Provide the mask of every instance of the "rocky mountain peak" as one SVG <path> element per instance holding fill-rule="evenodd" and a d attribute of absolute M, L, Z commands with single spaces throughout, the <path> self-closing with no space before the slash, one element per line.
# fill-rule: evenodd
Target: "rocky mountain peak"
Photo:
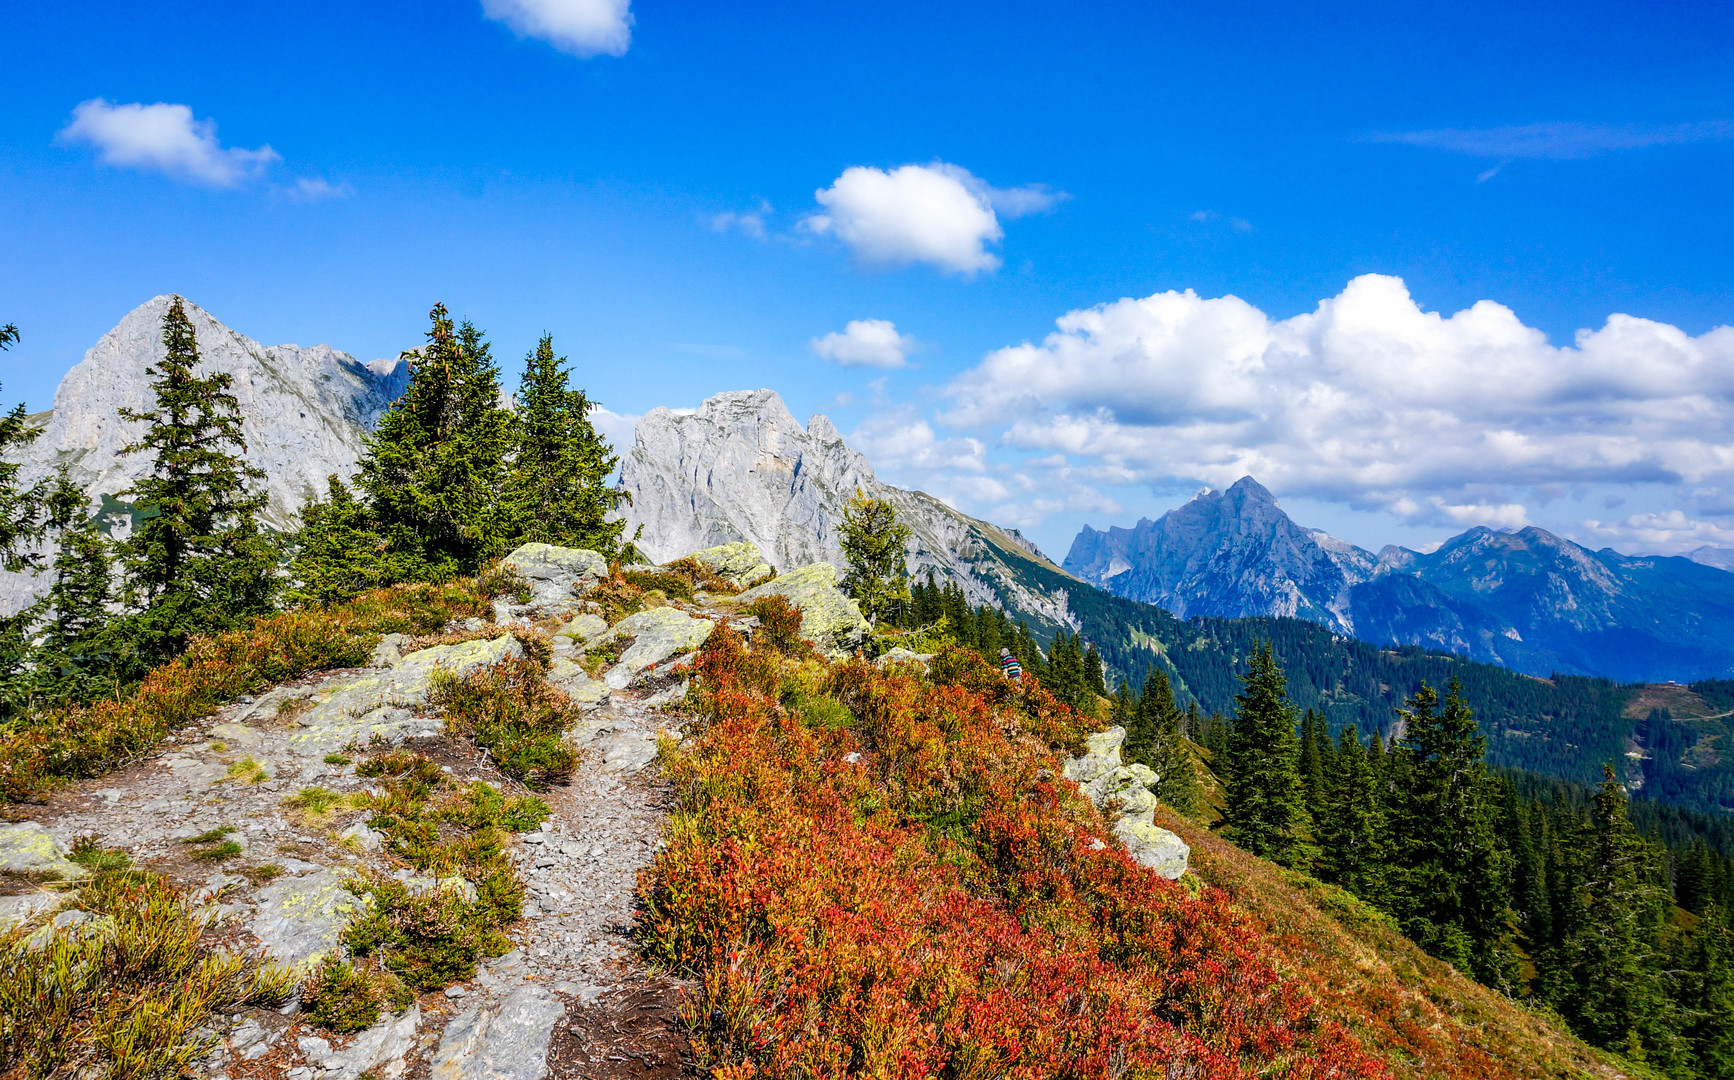
<path fill-rule="evenodd" d="M 263 521 L 280 530 L 296 526 L 298 508 L 323 489 L 328 474 L 351 475 L 361 452 L 364 436 L 407 384 L 408 366 L 400 360 L 364 362 L 327 346 L 263 345 L 229 328 L 198 305 L 182 299 L 200 349 L 202 368 L 230 373 L 242 417 L 247 460 L 264 471 L 268 504 Z M 123 454 L 120 450 L 138 437 L 142 425 L 120 420 L 118 409 L 148 410 L 153 405 L 149 369 L 163 357 L 162 320 L 174 298 L 163 294 L 135 308 L 106 333 L 64 377 L 56 392 L 53 411 L 36 419 L 41 435 L 21 453 L 22 479 L 29 484 L 65 465 L 89 497 L 92 511 L 110 513 L 117 528 L 126 528 L 128 505 L 117 497 L 152 467 L 148 456 Z M 0 574 L 0 610 L 13 610 L 33 588 L 28 578 Z"/>

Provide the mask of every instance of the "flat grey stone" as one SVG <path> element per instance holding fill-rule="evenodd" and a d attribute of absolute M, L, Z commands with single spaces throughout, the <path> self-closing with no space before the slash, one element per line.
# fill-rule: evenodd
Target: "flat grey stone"
<path fill-rule="evenodd" d="M 26 875 L 57 876 L 63 880 L 84 877 L 84 869 L 65 857 L 64 851 L 52 835 L 40 823 L 28 821 L 0 825 L 0 871 Z"/>
<path fill-rule="evenodd" d="M 546 988 L 528 983 L 494 1002 L 481 1002 L 455 1017 L 447 1026 L 431 1063 L 431 1080 L 542 1080 L 546 1073 L 546 1056 L 554 1027 L 564 1015 L 566 1009 Z"/>
<path fill-rule="evenodd" d="M 631 637 L 634 643 L 621 654 L 619 663 L 610 671 L 604 681 L 613 689 L 625 689 L 638 674 L 680 654 L 700 648 L 714 629 L 714 624 L 708 620 L 692 616 L 672 607 L 657 607 L 636 613 L 622 620 L 611 629 L 610 637 L 616 639 Z"/>
<path fill-rule="evenodd" d="M 370 902 L 350 892 L 345 886 L 346 877 L 332 870 L 323 869 L 299 877 L 278 879 L 262 888 L 257 895 L 257 906 L 249 928 L 275 960 L 295 963 L 317 960 L 337 949 L 341 933 Z"/>

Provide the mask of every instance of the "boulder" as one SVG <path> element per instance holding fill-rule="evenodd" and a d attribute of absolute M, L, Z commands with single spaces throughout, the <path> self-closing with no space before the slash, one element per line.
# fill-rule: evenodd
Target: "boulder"
<path fill-rule="evenodd" d="M 777 595 L 786 597 L 803 614 L 802 635 L 822 650 L 835 655 L 847 653 L 867 638 L 872 630 L 856 603 L 837 587 L 838 570 L 829 563 L 815 563 L 785 572 L 774 580 L 744 592 L 734 599 L 743 605 L 764 596 Z"/>
<path fill-rule="evenodd" d="M 1190 848 L 1175 834 L 1152 824 L 1157 801 L 1153 791 L 1160 778 L 1154 771 L 1139 763 L 1124 765 L 1120 753 L 1127 734 L 1123 727 L 1116 726 L 1086 737 L 1084 753 L 1063 763 L 1063 775 L 1077 784 L 1081 793 L 1106 812 L 1111 812 L 1113 831 L 1135 860 L 1171 880 L 1178 878 L 1186 871 Z"/>
<path fill-rule="evenodd" d="M 288 741 L 297 752 L 315 758 L 338 751 L 353 740 L 365 744 L 376 734 L 394 743 L 413 737 L 440 733 L 439 719 L 416 714 L 428 702 L 434 672 L 443 670 L 458 678 L 522 654 L 522 646 L 509 634 L 489 640 L 481 639 L 419 650 L 402 656 L 395 666 L 339 681 L 314 700 L 313 707 L 296 718 L 300 728 Z"/>
<path fill-rule="evenodd" d="M 598 552 L 531 542 L 518 548 L 502 560 L 501 567 L 513 569 L 529 586 L 538 604 L 551 604 L 569 601 L 588 592 L 597 582 L 608 576 L 607 562 Z"/>
<path fill-rule="evenodd" d="M 314 962 L 336 950 L 343 930 L 372 900 L 352 893 L 346 886 L 346 878 L 329 869 L 322 869 L 299 877 L 280 878 L 261 889 L 256 898 L 256 907 L 249 929 L 275 960 L 287 963 Z"/>
<path fill-rule="evenodd" d="M 708 620 L 692 616 L 672 607 L 657 607 L 638 612 L 622 620 L 610 632 L 610 639 L 633 638 L 633 644 L 622 653 L 618 664 L 608 672 L 605 682 L 611 689 L 624 689 L 641 673 L 677 655 L 691 651 L 701 646 L 713 631 L 715 625 Z"/>
<path fill-rule="evenodd" d="M 72 879 L 84 876 L 84 869 L 66 857 L 59 843 L 41 824 L 29 821 L 0 825 L 0 873 L 16 874 L 42 878 Z"/>
<path fill-rule="evenodd" d="M 555 638 L 565 637 L 580 645 L 607 632 L 608 623 L 598 615 L 590 613 L 580 613 L 555 632 Z"/>
<path fill-rule="evenodd" d="M 935 654 L 920 654 L 905 648 L 897 647 L 889 650 L 875 659 L 875 666 L 886 668 L 901 664 L 909 663 L 918 664 L 925 670 L 929 665 Z"/>
<path fill-rule="evenodd" d="M 582 708 L 588 710 L 596 708 L 607 702 L 611 694 L 610 687 L 602 681 L 591 677 L 578 663 L 568 658 L 562 657 L 552 661 L 547 677 L 549 683 L 568 695 L 571 700 Z"/>
<path fill-rule="evenodd" d="M 394 1080 L 406 1071 L 408 1054 L 416 1045 L 416 1031 L 421 1018 L 419 1005 L 413 1005 L 399 1017 L 388 1016 L 359 1034 L 342 1050 L 333 1050 L 326 1038 L 303 1036 L 297 1040 L 298 1048 L 307 1062 L 320 1070 L 320 1080 L 357 1080 L 365 1074 L 380 1080 Z"/>
<path fill-rule="evenodd" d="M 546 1058 L 554 1027 L 565 1014 L 565 1006 L 544 987 L 528 983 L 494 1002 L 479 1002 L 452 1020 L 447 1026 L 431 1062 L 430 1080 L 541 1080 L 546 1074 Z"/>
<path fill-rule="evenodd" d="M 757 546 L 746 540 L 708 548 L 694 553 L 690 556 L 719 576 L 729 580 L 738 587 L 747 585 L 773 572 L 773 568 L 766 562 Z"/>
<path fill-rule="evenodd" d="M 15 927 L 26 925 L 57 907 L 62 898 L 55 894 L 44 891 L 32 891 L 20 894 L 0 897 L 0 934 Z"/>

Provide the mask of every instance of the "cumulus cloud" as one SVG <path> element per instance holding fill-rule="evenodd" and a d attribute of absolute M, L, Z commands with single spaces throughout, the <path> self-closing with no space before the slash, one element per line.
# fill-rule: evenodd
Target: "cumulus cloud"
<path fill-rule="evenodd" d="M 628 50 L 634 18 L 630 11 L 630 0 L 481 0 L 485 16 L 504 23 L 519 35 L 545 41 L 562 51 L 583 58 L 602 54 L 621 56 Z"/>
<path fill-rule="evenodd" d="M 57 135 L 60 142 L 89 144 L 97 149 L 101 160 L 110 165 L 149 171 L 159 171 L 177 179 L 219 187 L 230 187 L 259 176 L 282 158 L 268 145 L 253 150 L 221 146 L 213 120 L 195 120 L 191 109 L 185 104 L 114 104 L 97 97 L 75 107 L 72 121 Z"/>
<path fill-rule="evenodd" d="M 849 437 L 849 444 L 867 455 L 876 468 L 896 470 L 941 470 L 983 473 L 987 470 L 986 447 L 981 441 L 971 437 L 940 438 L 928 422 L 916 416 L 911 409 L 905 407 L 878 414 L 864 421 Z"/>
<path fill-rule="evenodd" d="M 907 366 L 906 356 L 917 344 L 912 336 L 900 334 L 892 322 L 880 318 L 849 321 L 842 332 L 832 332 L 810 341 L 809 346 L 817 356 L 843 366 L 867 366 L 886 369 L 893 369 Z"/>
<path fill-rule="evenodd" d="M 995 429 L 1007 445 L 1034 452 L 1059 452 L 1089 463 L 1098 476 L 1174 489 L 1201 482 L 1220 487 L 1250 473 L 1281 494 L 1316 498 L 1429 523 L 1519 525 L 1567 485 L 1652 485 L 1652 490 L 1734 490 L 1734 328 L 1720 327 L 1695 337 L 1666 324 L 1621 314 L 1557 347 L 1502 305 L 1486 300 L 1449 316 L 1421 309 L 1400 279 L 1366 274 L 1310 312 L 1278 321 L 1233 295 L 1212 299 L 1175 291 L 1069 312 L 1045 340 L 998 350 L 949 385 L 942 421 L 960 429 Z"/>
<path fill-rule="evenodd" d="M 801 227 L 812 234 L 834 236 L 848 246 L 863 264 L 883 267 L 927 263 L 948 272 L 969 275 L 998 268 L 1002 259 L 988 248 L 999 243 L 1004 234 L 999 217 L 1010 219 L 1049 209 L 1066 196 L 1037 185 L 998 190 L 959 166 L 937 162 L 929 165 L 904 165 L 888 171 L 866 166 L 849 167 L 829 186 L 814 193 L 823 211 L 804 218 Z"/>
<path fill-rule="evenodd" d="M 592 405 L 589 412 L 589 418 L 595 431 L 606 439 L 613 447 L 618 456 L 633 446 L 636 424 L 639 416 L 635 415 L 619 414 L 597 405 Z"/>

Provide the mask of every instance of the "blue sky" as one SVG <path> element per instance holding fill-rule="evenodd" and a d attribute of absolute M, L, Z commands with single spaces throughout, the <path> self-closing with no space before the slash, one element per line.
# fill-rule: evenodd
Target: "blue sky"
<path fill-rule="evenodd" d="M 35 4 L 9 14 L 13 51 L 0 75 L 0 320 L 20 324 L 23 345 L 0 358 L 0 401 L 47 407 L 58 379 L 127 309 L 174 290 L 261 342 L 328 343 L 367 359 L 414 345 L 435 299 L 486 329 L 509 368 L 548 329 L 596 398 L 626 416 L 740 387 L 778 388 L 798 416 L 826 411 L 891 479 L 938 492 L 972 512 L 1024 527 L 1058 557 L 1081 522 L 1125 525 L 1251 470 L 1301 519 L 1364 544 L 1433 542 L 1472 523 L 1541 524 L 1593 545 L 1655 551 L 1734 542 L 1734 336 L 1714 329 L 1734 322 L 1734 15 L 1725 4 L 681 4 L 580 0 L 456 0 L 408 5 Z M 187 113 L 124 111 L 163 103 Z"/>

